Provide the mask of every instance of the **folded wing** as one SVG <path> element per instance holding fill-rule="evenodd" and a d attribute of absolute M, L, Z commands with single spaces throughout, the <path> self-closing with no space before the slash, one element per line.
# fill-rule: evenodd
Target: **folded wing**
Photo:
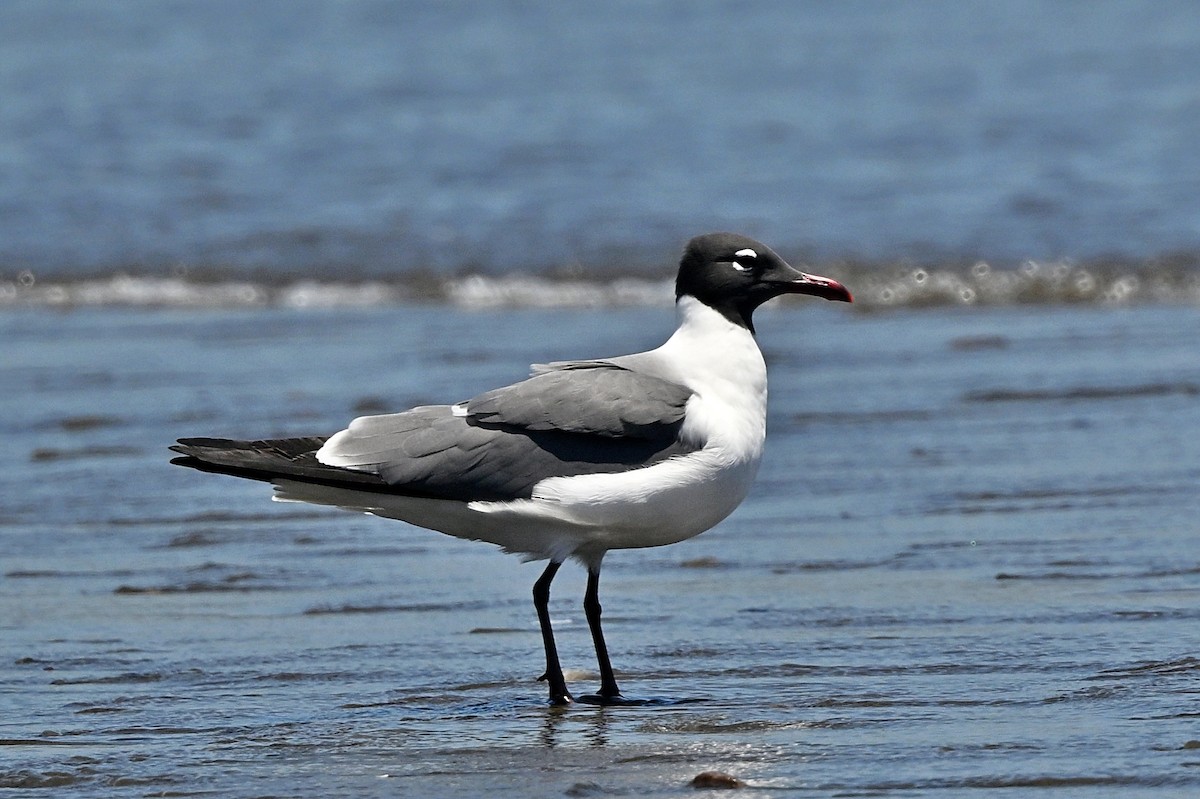
<path fill-rule="evenodd" d="M 175 450 L 187 455 L 174 463 L 269 481 L 273 476 L 363 489 L 468 501 L 528 498 L 539 481 L 554 476 L 618 472 L 638 468 L 695 449 L 677 440 L 690 390 L 673 383 L 604 362 L 570 362 L 551 365 L 526 381 L 482 394 L 457 406 L 422 406 L 402 413 L 361 417 L 333 437 L 245 442 L 199 439 L 182 440 Z"/>

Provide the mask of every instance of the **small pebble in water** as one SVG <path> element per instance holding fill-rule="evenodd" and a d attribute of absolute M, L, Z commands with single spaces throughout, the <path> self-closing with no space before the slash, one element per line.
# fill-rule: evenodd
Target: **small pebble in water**
<path fill-rule="evenodd" d="M 744 787 L 745 783 L 730 774 L 717 771 L 705 771 L 695 776 L 690 783 L 692 787 L 700 789 L 731 789 Z"/>

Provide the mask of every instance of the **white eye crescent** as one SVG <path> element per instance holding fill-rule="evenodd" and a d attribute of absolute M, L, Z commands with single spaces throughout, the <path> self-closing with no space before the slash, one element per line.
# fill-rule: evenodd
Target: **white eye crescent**
<path fill-rule="evenodd" d="M 736 259 L 743 259 L 752 263 L 758 257 L 756 252 L 753 249 L 745 248 L 738 251 L 734 254 Z M 732 261 L 732 266 L 739 271 L 749 271 L 752 267 L 744 264 L 739 260 Z"/>

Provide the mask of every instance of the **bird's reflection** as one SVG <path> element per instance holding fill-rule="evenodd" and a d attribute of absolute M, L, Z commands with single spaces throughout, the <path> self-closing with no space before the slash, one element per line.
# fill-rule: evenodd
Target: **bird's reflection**
<path fill-rule="evenodd" d="M 583 739 L 590 747 L 603 747 L 609 744 L 609 728 L 612 721 L 609 711 L 603 708 L 590 708 L 582 709 L 572 706 L 549 706 L 544 710 L 540 734 L 540 743 L 547 748 L 554 748 L 565 743 L 569 739 L 574 740 Z"/>

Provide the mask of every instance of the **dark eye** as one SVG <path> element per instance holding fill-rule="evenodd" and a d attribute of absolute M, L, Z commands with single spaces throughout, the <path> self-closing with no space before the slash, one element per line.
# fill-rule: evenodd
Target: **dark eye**
<path fill-rule="evenodd" d="M 753 249 L 745 248 L 736 252 L 731 260 L 733 267 L 739 271 L 750 271 L 758 267 L 758 255 Z"/>

